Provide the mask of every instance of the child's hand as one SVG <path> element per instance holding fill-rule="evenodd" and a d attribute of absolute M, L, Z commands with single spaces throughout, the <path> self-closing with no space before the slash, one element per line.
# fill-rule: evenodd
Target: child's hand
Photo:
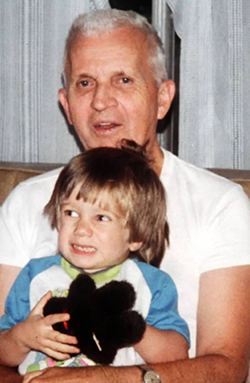
<path fill-rule="evenodd" d="M 47 302 L 52 296 L 50 291 L 43 296 L 30 313 L 27 319 L 23 322 L 24 340 L 23 338 L 24 343 L 29 350 L 35 350 L 40 351 L 53 358 L 59 360 L 63 360 L 69 358 L 71 353 L 78 353 L 81 351 L 75 346 L 77 343 L 77 339 L 73 336 L 66 335 L 54 330 L 51 325 L 59 322 L 68 321 L 70 318 L 69 314 L 65 313 L 49 315 L 45 317 L 43 315 L 43 309 Z"/>

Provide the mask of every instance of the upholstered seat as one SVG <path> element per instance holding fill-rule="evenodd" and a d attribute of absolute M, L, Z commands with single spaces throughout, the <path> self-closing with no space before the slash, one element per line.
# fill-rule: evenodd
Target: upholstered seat
<path fill-rule="evenodd" d="M 19 183 L 29 178 L 40 174 L 44 172 L 44 171 L 48 171 L 61 166 L 61 164 L 28 164 L 20 163 L 0 162 L 0 204 L 1 204 L 14 187 Z"/>

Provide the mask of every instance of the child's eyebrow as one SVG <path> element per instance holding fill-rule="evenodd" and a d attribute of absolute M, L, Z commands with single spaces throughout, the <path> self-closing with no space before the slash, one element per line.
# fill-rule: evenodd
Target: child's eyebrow
<path fill-rule="evenodd" d="M 64 206 L 69 204 L 69 202 L 65 201 L 64 200 L 61 204 L 61 206 Z"/>
<path fill-rule="evenodd" d="M 97 205 L 99 209 L 100 209 L 102 213 L 107 214 L 111 214 L 120 219 L 121 218 L 123 218 L 123 215 L 118 213 L 113 210 L 111 210 L 107 208 L 103 207 L 99 205 Z"/>
<path fill-rule="evenodd" d="M 64 208 L 66 206 L 72 206 L 72 204 L 73 203 L 69 202 L 65 201 L 67 202 L 62 202 L 60 205 L 61 208 Z"/>

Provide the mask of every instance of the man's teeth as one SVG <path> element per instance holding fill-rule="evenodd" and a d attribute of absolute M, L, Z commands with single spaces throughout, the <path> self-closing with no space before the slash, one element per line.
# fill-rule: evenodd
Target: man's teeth
<path fill-rule="evenodd" d="M 110 122 L 101 122 L 95 125 L 98 127 L 98 126 L 101 127 L 113 127 L 117 124 Z"/>
<path fill-rule="evenodd" d="M 96 250 L 92 247 L 88 247 L 76 245 L 73 245 L 74 248 L 81 251 L 88 252 L 93 252 Z"/>

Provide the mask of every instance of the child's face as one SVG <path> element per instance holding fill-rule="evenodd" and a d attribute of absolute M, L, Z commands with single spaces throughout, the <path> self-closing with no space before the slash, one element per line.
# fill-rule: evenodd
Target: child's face
<path fill-rule="evenodd" d="M 110 211 L 100 208 L 98 204 L 93 204 L 76 199 L 79 189 L 77 186 L 73 191 L 69 199 L 65 200 L 61 210 L 59 222 L 59 248 L 63 256 L 71 263 L 76 266 L 89 272 L 94 272 L 119 263 L 126 259 L 130 251 L 137 251 L 141 246 L 141 242 L 128 243 L 129 233 L 128 228 L 124 227 L 124 219 L 119 215 L 117 211 Z"/>

